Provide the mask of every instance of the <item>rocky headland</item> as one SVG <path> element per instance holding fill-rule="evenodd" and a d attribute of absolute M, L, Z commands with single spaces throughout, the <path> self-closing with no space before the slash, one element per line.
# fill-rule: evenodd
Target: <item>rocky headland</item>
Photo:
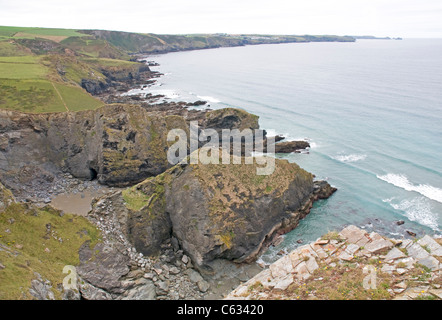
<path fill-rule="evenodd" d="M 0 248 L 1 271 L 14 272 L 12 257 L 23 259 L 40 251 L 26 251 L 33 246 L 22 239 L 18 227 L 31 221 L 48 217 L 45 234 L 54 236 L 66 228 L 80 236 L 84 232 L 71 224 L 64 211 L 54 209 L 50 205 L 55 196 L 70 193 L 82 193 L 89 190 L 99 193 L 83 223 L 96 232 L 89 231 L 90 240 L 78 238 L 78 247 L 70 252 L 66 260 L 74 259 L 79 281 L 75 289 L 66 291 L 61 286 L 62 273 L 55 277 L 31 266 L 30 287 L 21 291 L 21 298 L 52 299 L 188 299 L 221 298 L 235 286 L 262 270 L 253 261 L 281 235 L 296 227 L 300 220 L 308 214 L 314 201 L 328 197 L 336 190 L 325 182 L 315 181 L 313 175 L 284 160 L 276 160 L 275 172 L 267 176 L 256 176 L 256 164 L 245 164 L 245 154 L 241 154 L 241 165 L 170 164 L 167 160 L 167 151 L 171 143 L 167 141 L 167 131 L 178 128 L 188 132 L 190 121 L 196 121 L 200 129 L 246 129 L 259 130 L 258 117 L 239 109 L 201 110 L 188 110 L 189 103 L 164 102 L 155 104 L 151 97 L 135 99 L 117 93 L 140 86 L 141 82 L 155 77 L 148 68 L 126 79 L 123 74 L 104 85 L 83 81 L 84 88 L 105 101 L 119 101 L 94 110 L 73 112 L 34 114 L 0 110 L 0 174 L 4 199 L 0 234 L 10 244 Z M 307 142 L 284 142 L 284 137 L 276 137 L 275 152 L 292 152 L 309 147 Z M 41 254 L 48 255 L 57 250 L 48 244 Z M 59 236 L 57 246 L 63 247 L 66 240 Z M 18 225 L 13 215 L 23 215 Z M 50 219 L 58 220 L 58 231 Z M 197 101 L 191 105 L 202 105 L 205 101 Z"/>

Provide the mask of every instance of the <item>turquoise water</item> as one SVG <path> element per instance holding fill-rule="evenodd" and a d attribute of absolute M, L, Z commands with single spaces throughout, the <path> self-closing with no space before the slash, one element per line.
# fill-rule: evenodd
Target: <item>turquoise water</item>
<path fill-rule="evenodd" d="M 171 99 L 191 101 L 203 99 L 209 100 L 211 108 L 238 107 L 260 116 L 260 126 L 272 133 L 284 134 L 289 139 L 307 139 L 312 145 L 309 154 L 292 154 L 283 156 L 316 175 L 318 179 L 326 179 L 339 190 L 328 200 L 317 202 L 312 211 L 295 230 L 285 236 L 284 242 L 264 255 L 262 260 L 272 260 L 280 249 L 290 250 L 299 245 L 296 241 L 300 239 L 305 243 L 315 239 L 325 232 L 342 228 L 345 224 L 353 224 L 391 236 L 405 237 L 408 229 L 419 235 L 441 233 L 442 221 L 442 39 L 406 39 L 402 41 L 360 40 L 355 43 L 311 43 L 249 46 L 174 53 L 149 57 L 161 65 L 156 70 L 165 74 L 149 91 L 166 94 Z M 396 220 L 405 220 L 405 225 L 397 226 Z"/>

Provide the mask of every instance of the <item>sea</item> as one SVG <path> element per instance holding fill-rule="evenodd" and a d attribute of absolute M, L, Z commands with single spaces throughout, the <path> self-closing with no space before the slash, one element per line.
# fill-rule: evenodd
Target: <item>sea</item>
<path fill-rule="evenodd" d="M 260 45 L 177 52 L 146 57 L 157 62 L 160 66 L 151 68 L 164 74 L 147 92 L 164 95 L 167 100 L 188 101 L 205 100 L 212 109 L 229 107 L 240 108 L 259 116 L 260 127 L 267 130 L 268 135 L 282 134 L 288 140 L 307 140 L 311 146 L 308 152 L 278 155 L 314 174 L 318 180 L 325 179 L 338 190 L 331 198 L 316 202 L 309 215 L 301 221 L 298 227 L 284 236 L 283 242 L 265 252 L 260 259 L 265 263 L 273 262 L 281 252 L 290 251 L 331 231 L 339 230 L 350 224 L 394 238 L 410 238 L 409 230 L 419 237 L 425 234 L 441 236 L 442 224 L 442 39 L 405 39 L 401 40 L 358 40 L 354 43 L 324 42 Z"/>

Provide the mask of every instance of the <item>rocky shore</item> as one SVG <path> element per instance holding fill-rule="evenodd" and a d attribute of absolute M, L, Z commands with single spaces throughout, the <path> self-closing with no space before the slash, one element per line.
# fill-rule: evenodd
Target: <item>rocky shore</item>
<path fill-rule="evenodd" d="M 312 300 L 319 299 L 323 300 L 338 299 L 361 300 L 376 299 L 411 300 L 442 300 L 442 239 L 433 238 L 427 235 L 419 239 L 395 239 L 384 237 L 375 232 L 369 233 L 355 226 L 351 225 L 338 232 L 330 232 L 313 242 L 299 247 L 278 260 L 246 282 L 239 286 L 228 295 L 225 299 L 269 299 Z"/>

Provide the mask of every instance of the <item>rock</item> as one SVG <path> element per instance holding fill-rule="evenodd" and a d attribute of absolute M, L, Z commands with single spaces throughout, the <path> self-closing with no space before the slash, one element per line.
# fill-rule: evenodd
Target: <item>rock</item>
<path fill-rule="evenodd" d="M 189 261 L 189 259 L 187 255 L 183 255 L 182 259 L 180 260 L 185 264 L 187 264 Z"/>
<path fill-rule="evenodd" d="M 105 291 L 99 288 L 93 286 L 88 283 L 83 281 L 79 281 L 79 290 L 81 294 L 81 298 L 87 300 L 112 300 L 112 296 L 108 293 Z"/>
<path fill-rule="evenodd" d="M 442 246 L 438 244 L 435 240 L 428 235 L 425 235 L 425 236 L 417 241 L 418 244 L 422 246 L 424 246 L 430 250 L 431 255 L 436 256 L 442 256 Z"/>
<path fill-rule="evenodd" d="M 346 242 L 352 243 L 350 244 L 355 244 L 364 237 L 367 233 L 364 231 L 353 225 L 350 225 L 342 230 L 339 234 L 342 237 L 348 241 Z"/>
<path fill-rule="evenodd" d="M 314 193 L 318 199 L 328 199 L 333 193 L 337 191 L 337 188 L 333 187 L 326 181 L 322 181 L 315 181 L 314 184 Z"/>
<path fill-rule="evenodd" d="M 391 249 L 388 253 L 384 258 L 384 260 L 388 262 L 389 261 L 395 260 L 397 259 L 406 257 L 404 253 L 395 247 L 396 248 Z"/>
<path fill-rule="evenodd" d="M 418 260 L 418 263 L 432 270 L 432 271 L 436 271 L 440 269 L 440 264 L 438 260 L 432 256 L 429 256 Z"/>
<path fill-rule="evenodd" d="M 282 279 L 278 280 L 274 287 L 275 290 L 286 290 L 294 281 L 293 276 L 289 274 L 290 275 L 286 275 L 286 277 Z"/>
<path fill-rule="evenodd" d="M 81 247 L 79 252 L 80 262 L 80 266 L 77 267 L 77 272 L 82 278 L 95 287 L 99 288 L 111 293 L 121 293 L 124 291 L 121 287 L 121 277 L 129 273 L 129 258 L 121 253 L 123 250 L 118 250 L 114 247 L 102 242 L 98 243 L 93 249 L 89 248 L 89 242 L 85 242 L 85 244 Z"/>
<path fill-rule="evenodd" d="M 431 289 L 430 288 L 429 293 L 439 298 L 440 299 L 442 299 L 442 289 Z"/>
<path fill-rule="evenodd" d="M 282 142 L 275 144 L 275 153 L 291 153 L 296 151 L 299 150 L 305 149 L 310 147 L 310 144 L 306 141 L 285 141 L 287 142 Z"/>
<path fill-rule="evenodd" d="M 430 254 L 417 243 L 412 244 L 407 250 L 408 251 L 408 255 L 412 257 L 417 260 L 423 259 L 428 257 L 429 255 Z"/>
<path fill-rule="evenodd" d="M 416 233 L 413 232 L 409 230 L 406 230 L 407 234 L 408 234 L 413 237 L 416 237 Z"/>
<path fill-rule="evenodd" d="M 299 280 L 305 280 L 309 278 L 311 276 L 309 272 L 307 267 L 306 262 L 303 261 L 297 265 L 294 270 L 296 277 Z"/>
<path fill-rule="evenodd" d="M 284 278 L 288 275 L 286 274 L 290 274 L 293 272 L 293 268 L 290 257 L 287 255 L 279 259 L 270 265 L 269 269 L 273 278 Z"/>
<path fill-rule="evenodd" d="M 307 269 L 311 275 L 317 268 L 318 270 L 319 266 L 317 263 L 315 258 L 313 257 L 310 258 L 310 259 L 306 261 L 306 265 Z"/>
<path fill-rule="evenodd" d="M 178 274 L 179 272 L 180 274 L 180 270 L 176 267 L 175 268 L 174 266 L 170 268 L 169 272 L 174 275 Z"/>
<path fill-rule="evenodd" d="M 346 261 L 350 261 L 354 258 L 353 255 L 348 254 L 346 251 L 342 251 L 340 255 L 339 254 L 338 259 Z"/>
<path fill-rule="evenodd" d="M 6 268 L 1 262 L 0 265 L 0 270 L 5 269 Z"/>
<path fill-rule="evenodd" d="M 358 245 L 351 243 L 350 243 L 345 250 L 348 254 L 353 255 L 354 255 L 357 250 L 359 250 L 359 245 Z"/>
<path fill-rule="evenodd" d="M 385 240 L 382 238 L 369 243 L 363 247 L 371 253 L 376 254 L 388 249 L 392 248 L 394 246 L 392 242 L 388 240 Z"/>
<path fill-rule="evenodd" d="M 163 295 L 167 295 L 169 291 L 169 285 L 167 281 L 159 281 L 155 284 L 156 286 L 156 291 L 155 291 L 157 295 L 161 296 Z"/>
<path fill-rule="evenodd" d="M 209 283 L 208 282 L 204 280 L 201 280 L 197 282 L 197 285 L 200 291 L 204 293 L 208 291 L 210 287 Z"/>
<path fill-rule="evenodd" d="M 36 276 L 38 278 L 31 281 L 31 286 L 29 290 L 29 293 L 38 300 L 55 300 L 54 294 L 51 290 L 52 286 L 50 284 L 48 280 L 44 281 L 39 273 L 34 273 Z"/>

